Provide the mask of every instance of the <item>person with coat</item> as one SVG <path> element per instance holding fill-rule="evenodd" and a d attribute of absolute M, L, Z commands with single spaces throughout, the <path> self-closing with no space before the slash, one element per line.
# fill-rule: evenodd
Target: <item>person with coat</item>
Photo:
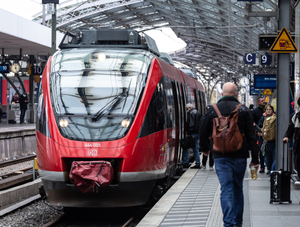
<path fill-rule="evenodd" d="M 26 113 L 27 107 L 28 101 L 29 103 L 28 98 L 26 92 L 24 92 L 20 98 L 19 100 L 21 113 L 20 118 L 20 124 L 23 124 L 24 122 L 25 115 Z"/>
<path fill-rule="evenodd" d="M 300 112 L 296 113 L 295 113 L 291 119 L 290 119 L 288 128 L 284 136 L 283 142 L 285 143 L 289 142 L 289 138 L 293 138 L 294 141 L 292 151 L 293 149 L 294 155 L 294 162 L 295 168 L 297 172 L 298 177 L 298 181 L 295 182 L 295 184 L 300 185 L 300 147 L 299 143 L 300 137 Z M 300 106 L 300 97 L 297 101 L 298 106 Z"/>
<path fill-rule="evenodd" d="M 271 175 L 270 171 L 271 171 L 275 170 L 276 164 L 276 117 L 273 106 L 272 107 L 269 103 L 266 107 L 265 116 L 262 117 L 262 121 L 261 119 L 260 122 L 263 121 L 262 134 L 261 133 L 263 140 L 264 138 L 265 146 L 265 155 L 267 159 L 267 168 L 268 170 L 267 175 Z M 269 127 L 267 123 L 268 121 L 270 122 L 274 122 L 275 126 L 275 132 L 272 133 L 275 135 L 275 138 L 266 140 L 266 137 L 268 137 L 263 134 L 272 132 L 267 128 Z"/>
<path fill-rule="evenodd" d="M 186 104 L 187 116 L 187 125 L 186 136 L 191 136 L 195 142 L 195 147 L 193 147 L 193 151 L 196 164 L 195 166 L 191 167 L 191 169 L 201 169 L 200 164 L 199 145 L 199 127 L 198 129 L 200 122 L 200 115 L 193 105 L 191 103 L 187 103 L 189 104 Z M 188 150 L 184 149 L 182 155 L 183 165 L 184 169 L 189 167 L 189 163 Z"/>
<path fill-rule="evenodd" d="M 12 101 L 10 102 L 15 103 L 19 103 L 19 97 L 17 93 L 16 92 L 12 98 Z"/>
<path fill-rule="evenodd" d="M 3 113 L 1 103 L 0 104 L 0 122 L 1 124 L 1 120 Z"/>
<path fill-rule="evenodd" d="M 256 143 L 256 138 L 251 111 L 246 106 L 242 105 L 238 110 L 238 127 L 241 134 L 244 135 L 242 146 L 240 150 L 233 152 L 224 154 L 210 149 L 209 138 L 212 138 L 213 126 L 213 119 L 218 117 L 218 116 L 214 108 L 209 108 L 202 122 L 200 134 L 200 146 L 204 154 L 207 155 L 212 151 L 215 164 L 215 168 L 221 187 L 221 197 L 220 197 L 223 216 L 224 227 L 241 227 L 243 222 L 244 199 L 243 190 L 243 182 L 247 164 L 247 159 L 249 155 L 248 147 L 251 151 L 251 157 L 252 159 L 249 167 L 253 166 L 257 169 L 259 165 L 258 156 L 258 147 Z M 226 117 L 230 115 L 233 110 L 240 104 L 237 98 L 238 93 L 236 85 L 230 82 L 228 82 L 223 85 L 223 90 L 221 99 L 216 104 L 222 116 Z"/>

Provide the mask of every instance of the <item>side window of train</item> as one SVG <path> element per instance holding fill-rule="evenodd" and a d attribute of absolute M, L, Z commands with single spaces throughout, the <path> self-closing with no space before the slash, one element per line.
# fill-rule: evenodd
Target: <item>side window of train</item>
<path fill-rule="evenodd" d="M 187 103 L 190 103 L 194 105 L 195 106 L 196 106 L 195 103 L 195 93 L 194 89 L 192 89 L 188 86 L 186 86 L 187 98 Z"/>
<path fill-rule="evenodd" d="M 164 86 L 164 92 L 167 102 L 166 101 L 167 109 L 166 115 L 167 121 L 167 128 L 171 128 L 175 127 L 175 106 L 173 93 L 171 79 L 167 77 L 162 77 L 162 81 Z"/>
<path fill-rule="evenodd" d="M 167 121 L 165 112 L 166 113 L 167 113 L 166 108 L 166 102 L 164 92 L 164 88 L 165 90 L 162 80 L 162 78 L 159 83 L 157 85 L 150 102 L 143 124 L 139 137 L 143 137 L 153 133 L 164 129 L 167 128 Z"/>
<path fill-rule="evenodd" d="M 205 115 L 204 114 L 202 111 L 202 107 L 201 103 L 202 105 L 201 94 L 199 90 L 196 91 L 197 99 L 198 110 L 201 115 Z"/>
<path fill-rule="evenodd" d="M 40 84 L 39 92 L 38 105 L 37 112 L 36 129 L 43 134 L 46 135 L 46 116 L 45 109 L 44 98 L 42 86 L 42 81 Z"/>

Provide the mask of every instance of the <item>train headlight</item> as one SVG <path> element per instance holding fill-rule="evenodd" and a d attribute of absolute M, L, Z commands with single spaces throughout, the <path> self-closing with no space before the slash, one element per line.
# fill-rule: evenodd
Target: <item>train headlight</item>
<path fill-rule="evenodd" d="M 129 127 L 130 121 L 126 119 L 124 119 L 123 121 L 122 119 L 121 125 L 124 127 Z"/>
<path fill-rule="evenodd" d="M 98 60 L 100 61 L 104 61 L 106 59 L 106 55 L 103 53 L 99 53 L 98 56 Z"/>
<path fill-rule="evenodd" d="M 62 127 L 67 127 L 69 123 L 68 122 L 66 119 L 62 119 L 59 121 L 59 125 Z"/>

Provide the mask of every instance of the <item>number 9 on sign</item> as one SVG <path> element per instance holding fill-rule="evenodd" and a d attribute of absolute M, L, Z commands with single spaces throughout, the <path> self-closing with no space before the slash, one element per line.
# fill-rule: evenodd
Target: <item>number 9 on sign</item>
<path fill-rule="evenodd" d="M 271 61 L 271 56 L 269 55 L 262 55 L 261 58 L 261 65 L 270 65 Z"/>

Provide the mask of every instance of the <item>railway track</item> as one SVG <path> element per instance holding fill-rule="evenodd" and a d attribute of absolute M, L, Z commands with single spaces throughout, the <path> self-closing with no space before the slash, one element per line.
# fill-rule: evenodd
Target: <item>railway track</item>
<path fill-rule="evenodd" d="M 21 158 L 13 160 L 6 161 L 0 163 L 0 180 L 0 190 L 6 189 L 22 183 L 27 182 L 33 179 L 33 174 L 31 173 L 26 173 L 26 171 L 31 170 L 33 167 L 33 162 L 32 162 L 36 156 L 35 155 L 31 155 L 31 156 Z"/>

